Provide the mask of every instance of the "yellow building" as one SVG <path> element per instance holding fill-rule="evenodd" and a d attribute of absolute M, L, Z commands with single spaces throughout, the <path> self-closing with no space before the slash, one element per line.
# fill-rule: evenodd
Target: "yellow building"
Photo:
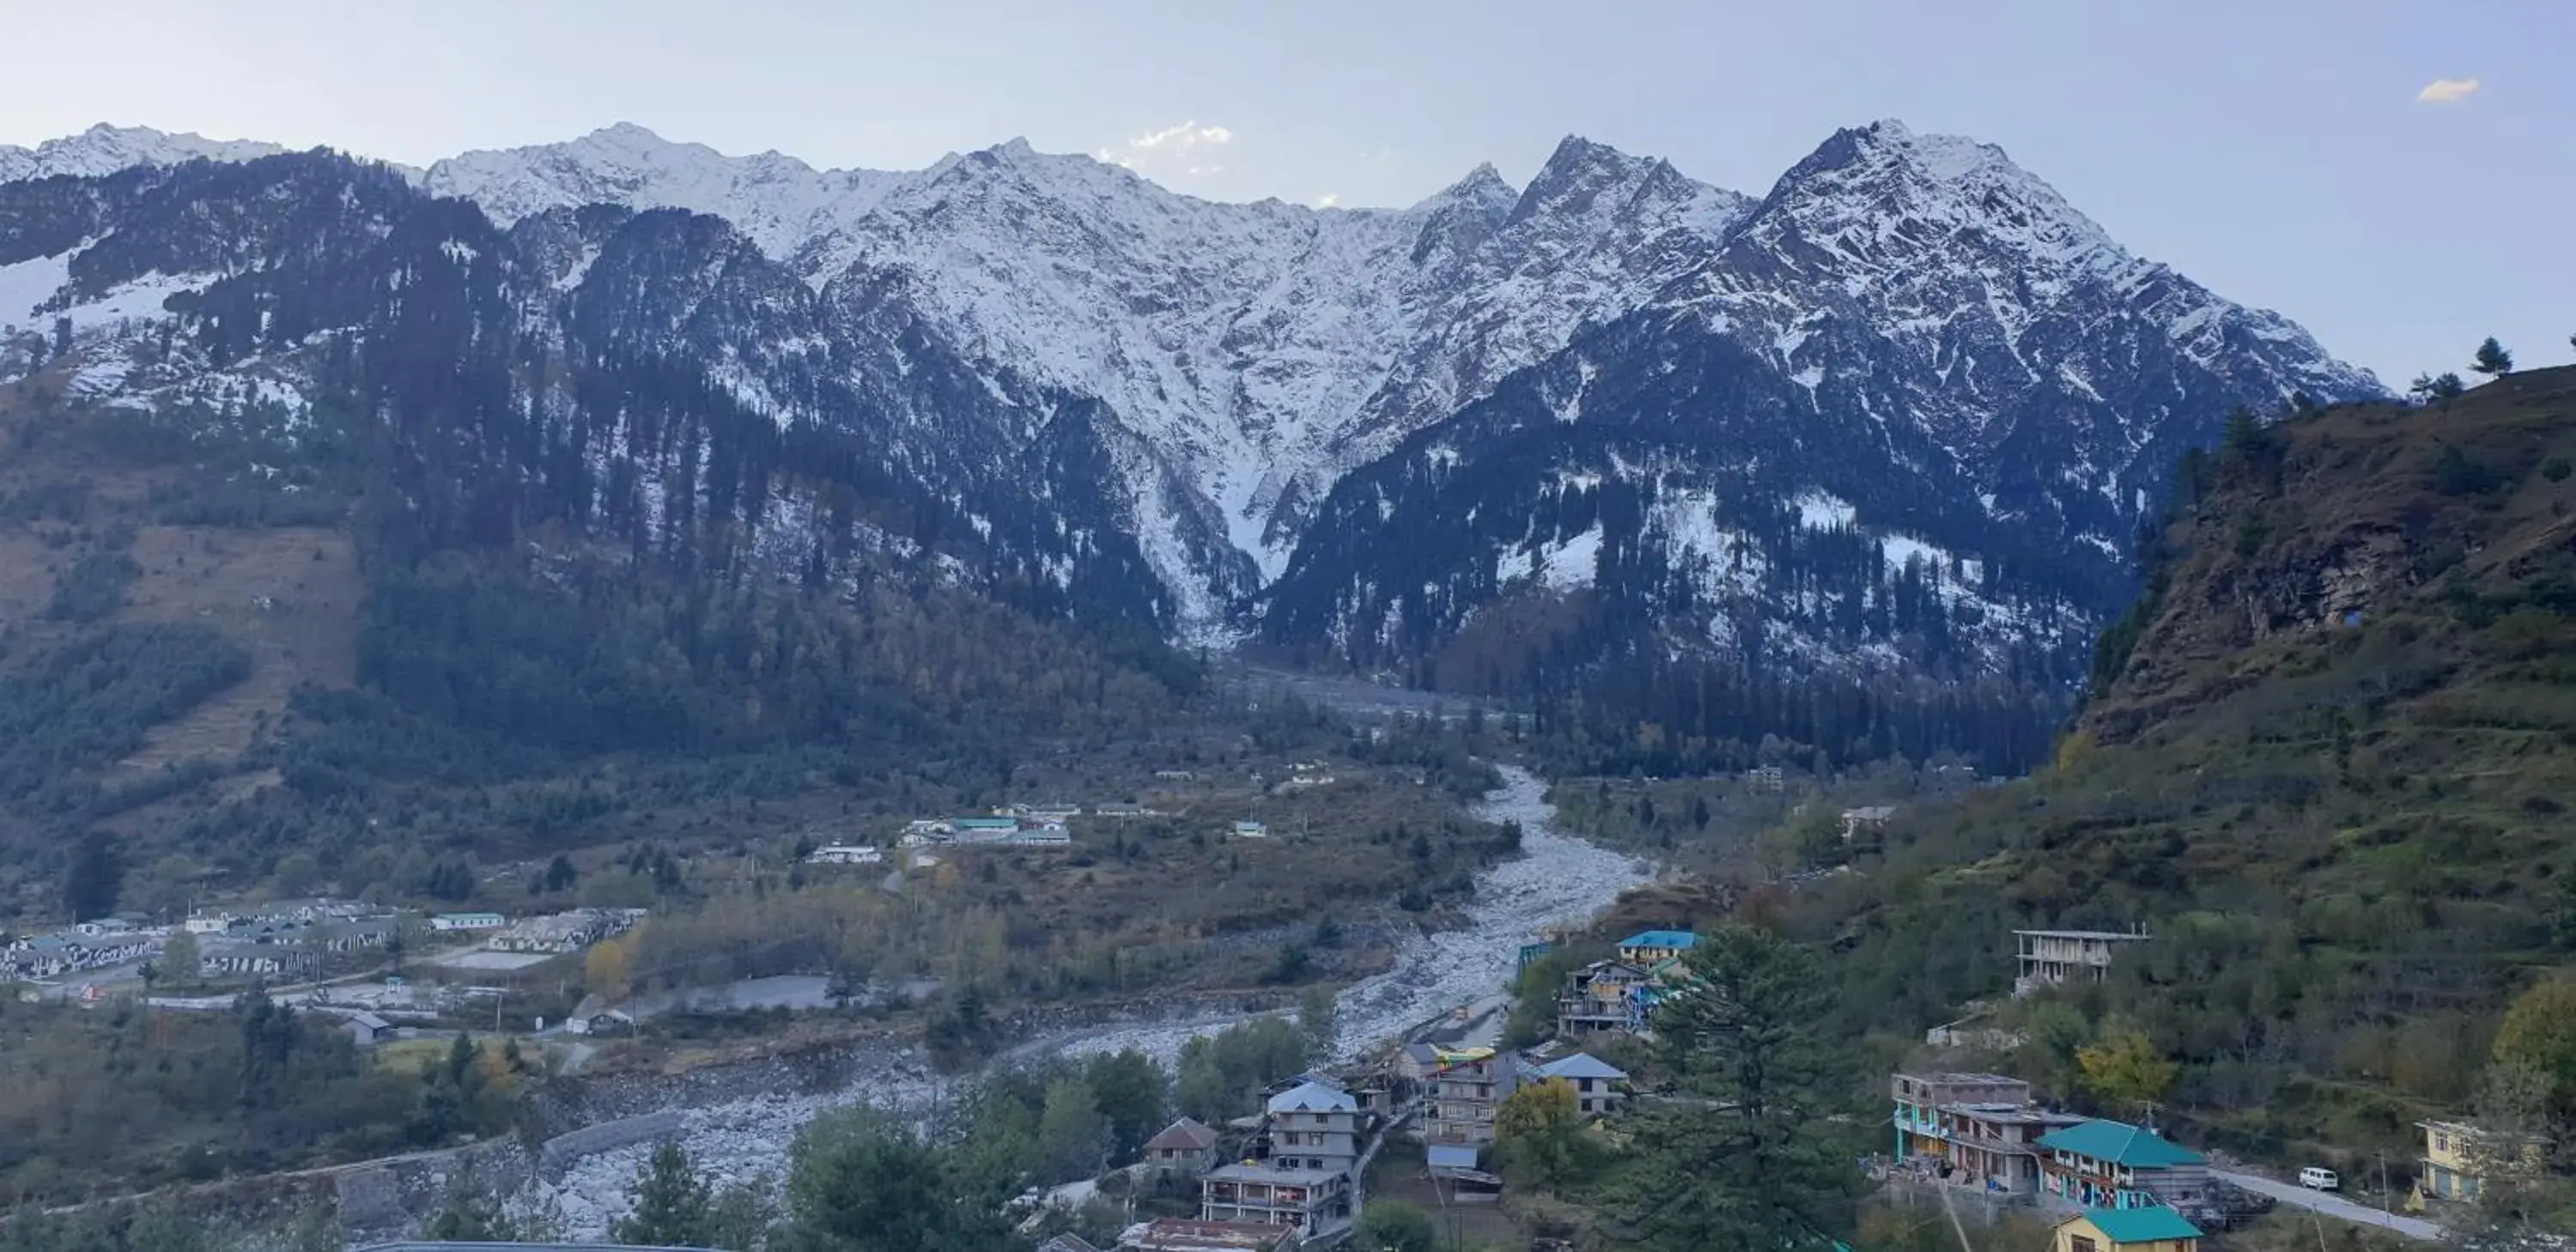
<path fill-rule="evenodd" d="M 1649 930 L 1631 936 L 1620 943 L 1616 949 L 1618 960 L 1649 968 L 1661 961 L 1682 957 L 1696 945 L 1696 933 L 1680 930 Z"/>
<path fill-rule="evenodd" d="M 2093 1209 L 2057 1225 L 2053 1235 L 2053 1252 L 2197 1252 L 2202 1232 L 2174 1209 L 2158 1206 L 2132 1209 Z"/>
<path fill-rule="evenodd" d="M 2498 1146 L 2475 1127 L 2457 1122 L 2431 1121 L 2418 1123 L 2425 1136 L 2418 1181 L 2418 1196 L 2425 1200 L 2471 1202 L 2481 1197 L 2487 1176 L 2500 1166 Z M 2525 1137 L 2518 1153 L 2521 1168 L 2536 1172 L 2542 1165 L 2544 1142 L 2537 1137 Z"/>

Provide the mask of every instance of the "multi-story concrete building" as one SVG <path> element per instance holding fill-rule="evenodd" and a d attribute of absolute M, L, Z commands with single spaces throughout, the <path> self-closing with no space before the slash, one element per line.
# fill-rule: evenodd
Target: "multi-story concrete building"
<path fill-rule="evenodd" d="M 2014 994 L 2023 996 L 2038 988 L 2080 979 L 2098 981 L 2105 977 L 2117 950 L 2128 945 L 2147 942 L 2150 937 L 2142 932 L 2121 932 L 2058 930 L 2015 930 L 2019 967 Z"/>
<path fill-rule="evenodd" d="M 2002 1075 L 1969 1073 L 1899 1074 L 1892 1078 L 1894 1155 L 1898 1163 L 1919 1163 L 1957 1184 L 2020 1195 L 2035 1194 L 2040 1188 L 2040 1137 L 2086 1122 L 2083 1117 L 2042 1108 L 2033 1102 L 2029 1083 Z"/>
<path fill-rule="evenodd" d="M 1644 1030 L 1650 1007 L 1651 976 L 1645 968 L 1620 961 L 1596 962 L 1569 974 L 1557 1000 L 1557 1032 L 1560 1038 L 1574 1038 L 1608 1032 L 1635 1033 Z"/>
<path fill-rule="evenodd" d="M 2485 1131 L 2464 1122 L 2429 1121 L 2418 1124 L 2424 1135 L 2424 1149 L 2419 1162 L 2418 1196 L 2427 1201 L 2474 1202 L 2481 1198 L 2491 1177 L 2538 1174 L 2544 1167 L 2546 1140 L 2534 1135 L 2511 1136 Z"/>
<path fill-rule="evenodd" d="M 1627 1073 L 1586 1053 L 1577 1053 L 1537 1067 L 1536 1076 L 1542 1081 L 1563 1081 L 1574 1089 L 1579 1115 L 1589 1117 L 1611 1112 L 1625 1100 L 1626 1094 L 1621 1088 L 1628 1078 Z"/>
<path fill-rule="evenodd" d="M 2154 1130 L 2111 1121 L 2091 1120 L 2040 1136 L 2040 1190 L 2045 1194 L 2090 1209 L 2130 1209 L 2160 1206 L 2178 1207 L 2200 1203 L 2211 1192 L 2211 1176 L 2203 1156 L 2161 1138 Z"/>
<path fill-rule="evenodd" d="M 1470 1145 L 1480 1148 L 1494 1143 L 1496 1112 L 1519 1084 L 1516 1055 L 1485 1047 L 1443 1053 L 1441 1066 L 1432 1074 L 1424 1123 L 1426 1144 Z"/>
<path fill-rule="evenodd" d="M 1351 1175 L 1344 1171 L 1282 1167 L 1277 1157 L 1270 1162 L 1246 1162 L 1219 1167 L 1202 1177 L 1201 1220 L 1290 1228 L 1302 1238 L 1311 1239 L 1338 1233 L 1351 1223 L 1354 1205 Z"/>
<path fill-rule="evenodd" d="M 1350 1171 L 1360 1155 L 1360 1112 L 1357 1100 L 1348 1092 L 1311 1078 L 1270 1098 L 1264 1107 L 1269 1159 L 1276 1164 L 1317 1171 Z"/>

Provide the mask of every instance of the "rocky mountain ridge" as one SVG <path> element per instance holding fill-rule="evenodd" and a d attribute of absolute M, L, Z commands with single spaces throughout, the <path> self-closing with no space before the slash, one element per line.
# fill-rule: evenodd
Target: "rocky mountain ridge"
<path fill-rule="evenodd" d="M 477 205 L 513 250 L 493 276 L 527 318 L 587 327 L 627 351 L 673 357 L 773 426 L 852 432 L 981 532 L 1011 512 L 1039 576 L 1070 594 L 1074 567 L 1107 544 L 1141 562 L 1157 628 L 1204 639 L 1256 627 L 1271 639 L 1369 656 L 1430 646 L 1524 591 L 1655 603 L 1643 616 L 1671 646 L 1740 645 L 1751 631 L 1808 657 L 1908 650 L 1869 610 L 1911 556 L 1975 591 L 1981 625 L 2060 617 L 2074 641 L 2116 601 L 2134 531 L 2178 449 L 2208 437 L 2228 405 L 2376 395 L 2380 387 L 2275 314 L 2240 308 L 2123 249 L 1999 150 L 1884 123 L 1838 133 L 1758 200 L 1693 181 L 1663 162 L 1568 138 L 1522 189 L 1485 167 L 1406 210 L 1201 202 L 1089 158 L 1039 154 L 1018 140 L 911 172 L 819 171 L 776 153 L 737 159 L 619 125 L 562 145 L 465 155 L 387 176 Z M 255 255 L 172 256 L 117 283 L 74 273 L 127 224 L 72 209 L 68 188 L 0 248 L 0 322 L 133 341 Z M 1557 448 L 1544 470 L 1478 486 L 1470 542 L 1448 548 L 1398 530 L 1387 481 L 1444 456 L 1486 457 L 1490 438 L 1587 443 L 1645 420 L 1653 446 Z M 289 352 L 198 365 L 98 349 L 75 386 L 96 397 L 300 395 Z M 1786 511 L 1884 549 L 1883 574 L 1803 595 L 1748 571 L 1747 518 Z M 1564 482 L 1598 479 L 1657 494 L 1663 565 L 1699 570 L 1679 581 L 1599 561 L 1600 542 L 1552 532 Z M 259 157 L 259 146 L 97 131 L 0 163 L 21 198 L 48 176 Z M 647 270 L 597 269 L 613 238 L 647 230 L 663 237 Z M 1817 634 L 1812 621 L 1839 597 L 1859 602 L 1860 633 Z M 1073 484 L 1037 467 L 1069 454 L 1099 482 Z M 1595 388 L 1624 373 L 1637 376 L 1616 410 Z"/>

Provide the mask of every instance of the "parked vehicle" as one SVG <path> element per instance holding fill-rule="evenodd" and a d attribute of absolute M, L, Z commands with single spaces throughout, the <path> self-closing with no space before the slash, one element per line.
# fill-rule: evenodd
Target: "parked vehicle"
<path fill-rule="evenodd" d="M 2319 1167 L 2310 1166 L 2300 1169 L 2298 1180 L 2300 1186 L 2321 1191 L 2339 1191 L 2339 1177 L 2334 1171 Z"/>

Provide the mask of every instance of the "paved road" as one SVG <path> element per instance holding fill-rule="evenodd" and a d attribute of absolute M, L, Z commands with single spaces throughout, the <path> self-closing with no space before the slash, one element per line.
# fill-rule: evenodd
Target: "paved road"
<path fill-rule="evenodd" d="M 2272 1197 L 2281 1203 L 2360 1224 L 2386 1229 L 2414 1239 L 2439 1242 L 2446 1238 L 2440 1225 L 2419 1219 L 2389 1214 L 2335 1195 L 2251 1174 L 2213 1170 L 2216 1177 L 2235 1186 Z"/>

